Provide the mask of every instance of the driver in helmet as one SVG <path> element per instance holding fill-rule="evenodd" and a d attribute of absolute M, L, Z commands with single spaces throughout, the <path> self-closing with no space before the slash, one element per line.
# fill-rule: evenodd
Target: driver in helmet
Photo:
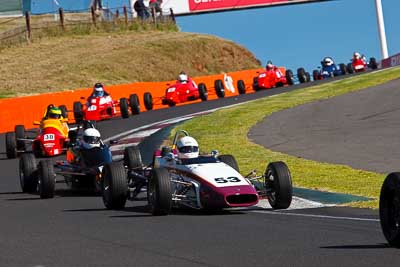
<path fill-rule="evenodd" d="M 330 57 L 325 57 L 321 63 L 323 66 L 330 66 L 334 64 L 334 62 L 332 58 Z"/>
<path fill-rule="evenodd" d="M 188 75 L 183 71 L 182 70 L 178 76 L 178 80 L 177 78 L 178 83 L 180 83 L 184 84 L 188 83 L 190 78 L 189 79 Z"/>
<path fill-rule="evenodd" d="M 97 129 L 93 128 L 87 128 L 83 133 L 83 137 L 81 141 L 81 144 L 82 148 L 89 150 L 90 149 L 101 146 L 101 137 L 100 133 Z"/>
<path fill-rule="evenodd" d="M 186 159 L 197 158 L 199 155 L 199 148 L 198 143 L 193 137 L 189 136 L 185 136 L 181 138 L 180 138 L 177 143 L 176 145 L 179 159 Z"/>
<path fill-rule="evenodd" d="M 356 52 L 354 52 L 353 56 L 353 60 L 357 60 L 361 59 L 361 57 L 360 53 Z"/>
<path fill-rule="evenodd" d="M 91 102 L 92 104 L 92 99 L 98 98 L 101 97 L 105 97 L 109 96 L 109 93 L 105 91 L 104 86 L 103 87 L 102 83 L 96 83 L 93 88 L 92 94 L 87 98 L 87 106 L 90 106 Z"/>
<path fill-rule="evenodd" d="M 276 68 L 275 64 L 274 66 L 271 60 L 269 60 L 266 65 L 266 70 L 269 71 L 277 69 Z"/>
<path fill-rule="evenodd" d="M 62 116 L 62 114 L 61 109 L 58 108 L 54 106 L 48 110 L 47 113 L 47 119 L 57 119 L 57 120 L 61 118 Z"/>

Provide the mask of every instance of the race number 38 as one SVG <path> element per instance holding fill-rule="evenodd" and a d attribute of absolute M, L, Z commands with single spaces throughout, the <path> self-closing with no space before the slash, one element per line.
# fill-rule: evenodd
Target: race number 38
<path fill-rule="evenodd" d="M 44 141 L 54 141 L 55 139 L 55 135 L 53 134 L 45 134 L 43 138 L 44 138 Z"/>
<path fill-rule="evenodd" d="M 220 183 L 231 183 L 229 182 L 234 183 L 242 181 L 239 178 L 235 177 L 228 177 L 226 178 L 214 178 L 215 182 Z"/>

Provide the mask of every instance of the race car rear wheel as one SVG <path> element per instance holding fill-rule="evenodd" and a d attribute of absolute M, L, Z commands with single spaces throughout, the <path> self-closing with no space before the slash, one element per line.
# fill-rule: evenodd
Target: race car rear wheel
<path fill-rule="evenodd" d="M 319 71 L 317 70 L 313 70 L 313 80 L 315 81 L 319 80 Z"/>
<path fill-rule="evenodd" d="M 36 191 L 37 187 L 37 169 L 36 160 L 33 154 L 29 153 L 24 153 L 21 157 L 19 163 L 19 169 L 20 183 L 22 191 L 23 192 L 31 193 Z"/>
<path fill-rule="evenodd" d="M 14 132 L 7 132 L 6 135 L 5 139 L 6 141 L 6 154 L 9 159 L 15 158 L 18 156 L 17 149 L 15 134 Z"/>
<path fill-rule="evenodd" d="M 380 196 L 379 209 L 380 221 L 382 230 L 385 237 L 389 244 L 392 246 L 400 248 L 400 172 L 395 172 L 389 174 L 385 179 L 381 189 Z"/>
<path fill-rule="evenodd" d="M 122 98 L 120 98 L 120 105 L 121 117 L 125 119 L 128 118 L 129 118 L 129 111 L 128 100 L 124 97 Z"/>
<path fill-rule="evenodd" d="M 273 162 L 268 165 L 265 172 L 265 185 L 267 190 L 268 200 L 273 209 L 285 209 L 289 207 L 291 203 L 293 191 L 292 186 L 292 182 L 290 172 L 287 166 L 284 162 L 278 161 L 280 162 Z"/>
<path fill-rule="evenodd" d="M 301 83 L 305 83 L 307 80 L 306 72 L 304 68 L 298 68 L 297 70 L 297 74 L 299 82 Z"/>
<path fill-rule="evenodd" d="M 64 105 L 60 105 L 59 108 L 61 111 L 62 117 L 64 118 L 68 118 L 68 111 L 66 106 Z"/>
<path fill-rule="evenodd" d="M 292 70 L 288 69 L 287 71 L 286 69 L 286 73 L 285 77 L 286 75 L 287 84 L 289 85 L 293 85 L 294 83 L 294 78 Z"/>
<path fill-rule="evenodd" d="M 38 184 L 37 184 L 40 197 L 40 198 L 44 199 L 48 198 L 52 198 L 54 197 L 55 187 L 55 175 L 54 168 L 52 160 L 42 160 L 39 162 L 38 169 Z"/>
<path fill-rule="evenodd" d="M 102 193 L 103 203 L 107 209 L 123 209 L 126 203 L 128 190 L 127 179 L 125 168 L 121 162 L 112 162 L 105 165 L 103 169 Z"/>
<path fill-rule="evenodd" d="M 82 103 L 81 103 L 78 101 L 77 101 L 73 103 L 73 110 L 74 118 L 76 122 L 76 123 L 80 123 L 83 119 Z"/>
<path fill-rule="evenodd" d="M 141 168 L 143 165 L 141 154 L 140 150 L 138 146 L 129 146 L 131 147 L 126 147 L 124 151 L 124 155 L 123 160 L 124 158 L 124 165 L 128 167 L 128 169 L 132 169 Z"/>
<path fill-rule="evenodd" d="M 254 77 L 253 80 L 253 90 L 255 91 L 259 91 L 260 89 L 258 83 L 258 77 Z"/>
<path fill-rule="evenodd" d="M 346 67 L 346 69 L 349 74 L 353 74 L 354 73 L 354 69 L 352 63 L 348 63 Z"/>
<path fill-rule="evenodd" d="M 153 173 L 148 185 L 148 199 L 151 213 L 156 216 L 167 215 L 170 213 L 172 207 L 171 184 L 169 173 L 166 169 L 162 168 L 154 168 Z"/>
<path fill-rule="evenodd" d="M 347 73 L 347 68 L 345 64 L 344 63 L 340 63 L 339 65 L 339 69 L 340 69 L 342 75 L 346 75 Z"/>
<path fill-rule="evenodd" d="M 375 70 L 376 68 L 377 70 L 378 66 L 376 59 L 377 58 L 371 57 L 369 61 L 369 66 L 370 68 Z"/>
<path fill-rule="evenodd" d="M 238 80 L 237 82 L 237 86 L 239 94 L 244 94 L 246 93 L 246 89 L 245 84 L 243 80 Z"/>
<path fill-rule="evenodd" d="M 234 156 L 227 154 L 229 155 L 222 155 L 218 156 L 218 159 L 222 162 L 228 165 L 234 169 L 238 172 L 240 173 L 238 164 Z"/>
<path fill-rule="evenodd" d="M 25 129 L 24 125 L 16 125 L 15 128 L 15 132 L 16 142 L 17 150 L 26 150 L 25 141 L 18 139 L 25 139 L 26 136 Z"/>
<path fill-rule="evenodd" d="M 144 103 L 146 110 L 152 110 L 153 108 L 153 100 L 152 96 L 150 92 L 145 92 L 144 95 Z"/>
<path fill-rule="evenodd" d="M 222 80 L 218 79 L 219 80 L 215 80 L 214 84 L 216 93 L 219 99 L 220 98 L 224 98 L 225 96 L 225 90 Z"/>
<path fill-rule="evenodd" d="M 129 104 L 131 111 L 132 115 L 136 115 L 140 114 L 140 106 L 139 99 L 137 94 L 131 94 L 129 98 Z"/>
<path fill-rule="evenodd" d="M 200 83 L 198 86 L 198 90 L 200 98 L 203 101 L 207 101 L 208 97 L 208 94 L 206 86 L 204 83 Z"/>

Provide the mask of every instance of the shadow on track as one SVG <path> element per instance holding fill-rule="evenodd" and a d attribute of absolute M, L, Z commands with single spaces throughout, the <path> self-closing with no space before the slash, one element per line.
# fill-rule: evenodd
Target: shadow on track
<path fill-rule="evenodd" d="M 387 244 L 380 243 L 382 244 L 368 245 L 350 245 L 332 246 L 321 247 L 319 248 L 328 249 L 375 249 L 392 248 Z"/>

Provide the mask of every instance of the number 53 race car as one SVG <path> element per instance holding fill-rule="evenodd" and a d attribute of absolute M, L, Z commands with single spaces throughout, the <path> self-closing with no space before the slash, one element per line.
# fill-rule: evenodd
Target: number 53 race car
<path fill-rule="evenodd" d="M 107 164 L 103 170 L 103 179 L 102 190 L 104 205 L 109 209 L 123 209 L 127 199 L 132 200 L 140 193 L 142 188 L 147 188 L 147 197 L 150 210 L 153 215 L 166 215 L 170 213 L 172 208 L 186 207 L 197 209 L 219 210 L 234 207 L 246 207 L 258 204 L 260 198 L 267 198 L 273 209 L 285 209 L 290 206 L 292 198 L 292 185 L 290 171 L 284 162 L 273 162 L 268 165 L 264 174 L 258 177 L 255 171 L 245 176 L 241 175 L 236 161 L 232 155 L 218 155 L 218 151 L 214 151 L 209 155 L 201 155 L 195 158 L 185 159 L 178 159 L 175 148 L 179 134 L 188 136 L 187 131 L 179 131 L 175 136 L 172 147 L 164 147 L 154 153 L 152 165 L 143 166 L 139 147 L 127 147 L 124 152 L 124 161 Z"/>

